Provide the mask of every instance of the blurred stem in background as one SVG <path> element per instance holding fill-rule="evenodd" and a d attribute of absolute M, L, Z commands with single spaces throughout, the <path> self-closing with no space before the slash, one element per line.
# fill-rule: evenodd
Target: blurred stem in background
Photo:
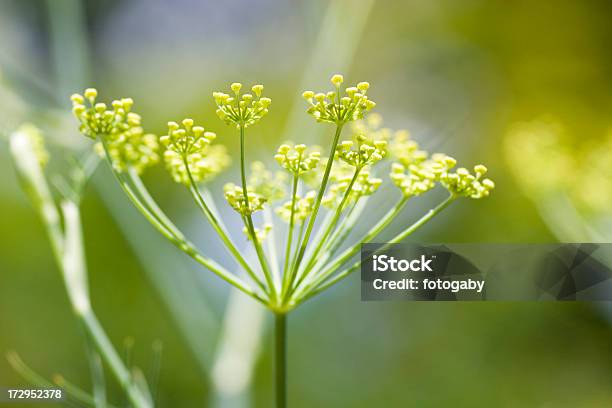
<path fill-rule="evenodd" d="M 88 35 L 86 26 L 84 6 L 81 0 L 46 0 L 49 23 L 50 44 L 51 52 L 53 56 L 52 60 L 56 82 L 56 89 L 62 99 L 73 92 L 75 86 L 81 86 L 85 84 L 90 76 L 90 59 L 88 45 Z"/>
<path fill-rule="evenodd" d="M 331 0 L 328 5 L 324 15 L 311 53 L 305 64 L 305 68 L 297 89 L 287 121 L 282 134 L 285 137 L 280 140 L 306 140 L 311 139 L 315 141 L 323 137 L 324 131 L 321 127 L 309 127 L 309 118 L 303 114 L 303 99 L 300 94 L 302 90 L 320 82 L 321 78 L 327 78 L 330 72 L 347 72 L 354 58 L 358 45 L 361 41 L 367 22 L 376 0 Z M 318 6 L 320 2 L 306 2 L 310 5 Z M 350 9 L 350 18 L 347 18 L 347 9 Z"/>
<path fill-rule="evenodd" d="M 87 180 L 97 165 L 97 158 L 71 170 L 70 176 L 59 183 L 65 190 L 59 206 L 61 211 L 61 215 L 54 201 L 42 168 L 48 158 L 43 146 L 42 137 L 34 127 L 25 125 L 12 134 L 10 140 L 11 153 L 22 184 L 45 226 L 57 264 L 62 274 L 67 292 L 74 314 L 86 333 L 87 352 L 91 370 L 94 393 L 93 402 L 97 408 L 107 407 L 104 375 L 100 362 L 100 356 L 104 359 L 133 406 L 139 408 L 153 407 L 153 402 L 145 382 L 137 383 L 135 372 L 131 372 L 122 361 L 100 324 L 91 306 L 90 301 L 79 205 L 82 192 Z M 25 371 L 17 358 L 9 356 L 9 359 L 17 370 Z M 65 387 L 68 394 L 71 387 Z"/>

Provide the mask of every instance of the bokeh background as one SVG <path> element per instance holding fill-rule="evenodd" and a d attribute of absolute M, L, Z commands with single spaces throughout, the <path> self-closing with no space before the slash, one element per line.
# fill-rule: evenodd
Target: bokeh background
<path fill-rule="evenodd" d="M 3 356 L 13 349 L 33 368 L 47 377 L 59 373 L 85 389 L 90 386 L 81 333 L 72 315 L 44 230 L 19 185 L 8 154 L 7 135 L 26 120 L 43 129 L 55 156 L 50 171 L 61 172 L 63 156 L 90 148 L 87 141 L 75 134 L 68 95 L 87 86 L 97 86 L 104 98 L 132 96 L 150 131 L 163 135 L 165 122 L 189 116 L 202 121 L 235 153 L 238 143 L 232 132 L 215 117 L 211 93 L 234 81 L 263 83 L 273 102 L 270 116 L 249 133 L 250 157 L 269 160 L 278 142 L 289 139 L 325 144 L 331 130 L 310 120 L 303 112 L 301 90 L 325 87 L 330 75 L 341 70 L 350 83 L 366 79 L 387 127 L 406 128 L 425 148 L 447 152 L 466 164 L 485 163 L 498 187 L 488 200 L 460 202 L 410 239 L 425 242 L 532 242 L 583 241 L 612 242 L 612 151 L 612 3 L 608 1 L 383 0 L 289 1 L 257 0 L 199 1 L 147 1 L 3 0 L 0 9 L 0 386 L 25 386 Z M 290 322 L 289 397 L 293 407 L 402 407 L 406 406 L 597 407 L 612 406 L 612 313 L 609 305 L 578 303 L 360 303 L 358 275 L 294 312 Z M 269 318 L 248 301 L 233 301 L 234 341 L 227 341 L 228 299 L 236 296 L 214 276 L 200 269 L 162 240 L 132 209 L 102 165 L 89 186 L 83 203 L 84 225 L 94 307 L 116 346 L 147 373 L 154 368 L 153 345 L 161 340 L 164 351 L 157 394 L 161 407 L 228 406 L 272 406 L 272 355 Z M 159 166 L 144 177 L 159 202 L 200 245 L 216 255 L 221 248 L 184 191 Z M 420 198 L 396 227 L 418 216 L 441 196 Z M 220 351 L 233 349 L 240 363 L 224 375 L 219 366 Z M 210 187 L 219 194 L 223 183 L 238 177 L 234 167 Z M 120 405 L 125 399 L 109 377 L 112 400 Z M 383 187 L 383 200 L 395 191 Z"/>

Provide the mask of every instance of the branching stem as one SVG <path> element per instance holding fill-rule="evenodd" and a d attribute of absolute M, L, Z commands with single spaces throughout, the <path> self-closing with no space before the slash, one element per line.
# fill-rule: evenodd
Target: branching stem
<path fill-rule="evenodd" d="M 249 204 L 247 183 L 246 180 L 245 157 L 245 147 L 244 143 L 245 135 L 244 136 L 245 130 L 244 124 L 239 126 L 240 130 L 240 144 L 241 158 L 240 162 L 241 170 L 241 179 L 244 198 L 247 211 L 245 218 L 247 229 L 256 251 L 260 264 L 271 294 L 270 293 L 271 300 L 276 300 L 277 292 L 267 262 L 263 249 L 256 235 Z"/>

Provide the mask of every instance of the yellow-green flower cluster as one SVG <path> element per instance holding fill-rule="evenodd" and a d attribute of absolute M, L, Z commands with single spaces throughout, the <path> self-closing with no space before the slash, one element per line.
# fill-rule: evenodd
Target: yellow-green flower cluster
<path fill-rule="evenodd" d="M 370 172 L 367 170 L 362 170 L 358 176 L 356 181 L 353 186 L 350 198 L 353 197 L 353 201 L 363 196 L 367 196 L 371 195 L 376 192 L 378 188 L 382 183 L 382 179 L 371 176 Z"/>
<path fill-rule="evenodd" d="M 359 168 L 369 165 L 374 165 L 385 157 L 386 153 L 387 142 L 383 140 L 370 140 L 364 135 L 360 134 L 355 137 L 355 141 L 348 140 L 340 143 L 335 153 L 337 158 L 350 165 Z"/>
<path fill-rule="evenodd" d="M 411 197 L 420 195 L 434 188 L 436 184 L 448 170 L 455 166 L 456 162 L 452 157 L 442 154 L 434 154 L 431 159 L 425 160 L 413 160 L 411 164 L 406 165 L 399 163 L 393 163 L 391 169 L 390 178 L 395 185 L 399 187 L 405 197 Z"/>
<path fill-rule="evenodd" d="M 396 132 L 390 143 L 390 146 L 389 150 L 394 158 L 399 161 L 402 165 L 407 166 L 424 162 L 428 157 L 428 153 L 425 151 L 420 149 L 418 143 L 410 138 L 410 133 L 404 130 Z"/>
<path fill-rule="evenodd" d="M 243 216 L 248 216 L 257 211 L 263 210 L 266 198 L 256 193 L 249 187 L 247 191 L 248 204 L 243 192 L 243 188 L 232 183 L 228 183 L 224 187 L 225 198 L 232 208 Z"/>
<path fill-rule="evenodd" d="M 464 168 L 459 168 L 454 172 L 445 172 L 441 175 L 440 180 L 441 184 L 454 196 L 459 197 L 467 197 L 475 199 L 479 199 L 489 196 L 490 192 L 494 187 L 493 181 L 487 178 L 482 179 L 482 176 L 487 172 L 487 168 L 483 165 L 476 165 L 474 168 L 474 174 L 470 173 L 468 169 Z"/>
<path fill-rule="evenodd" d="M 224 146 L 211 146 L 212 141 L 217 137 L 215 133 L 206 131 L 202 126 L 194 126 L 193 119 L 183 119 L 182 126 L 175 122 L 168 122 L 168 134 L 160 138 L 161 143 L 165 146 L 164 159 L 168 170 L 175 181 L 186 185 L 190 185 L 190 173 L 195 183 L 207 181 L 213 178 L 229 165 L 230 159 Z"/>
<path fill-rule="evenodd" d="M 296 195 L 294 214 L 294 221 L 302 222 L 309 217 L 312 212 L 315 203 L 316 195 L 316 191 L 311 190 L 303 197 Z M 280 207 L 276 208 L 276 212 L 283 221 L 290 222 L 292 204 L 292 200 L 289 200 Z"/>
<path fill-rule="evenodd" d="M 81 124 L 79 130 L 85 135 L 93 139 L 100 137 L 118 137 L 131 128 L 141 124 L 141 119 L 138 114 L 131 112 L 133 101 L 130 97 L 112 101 L 110 110 L 105 103 L 96 103 L 98 93 L 96 89 L 92 88 L 85 89 L 84 95 L 74 93 L 71 97 L 73 105 L 73 113 Z"/>
<path fill-rule="evenodd" d="M 286 169 L 292 174 L 298 177 L 316 168 L 320 161 L 320 152 L 316 151 L 308 151 L 307 146 L 303 144 L 292 146 L 288 144 L 283 144 L 278 148 L 277 153 L 274 158 L 282 167 Z"/>
<path fill-rule="evenodd" d="M 378 178 L 372 176 L 369 170 L 363 168 L 359 173 L 355 181 L 347 198 L 347 203 L 353 203 L 360 199 L 361 197 L 370 195 L 374 193 L 382 183 L 382 179 Z M 327 193 L 323 198 L 322 203 L 326 208 L 334 208 L 339 205 L 347 190 L 354 175 L 354 171 L 350 174 L 344 172 L 344 175 L 336 174 L 334 177 L 334 181 L 331 185 Z"/>
<path fill-rule="evenodd" d="M 260 161 L 256 161 L 251 164 L 251 172 L 248 179 L 248 185 L 252 188 L 254 192 L 264 197 L 270 202 L 278 201 L 284 197 L 286 193 L 285 184 L 287 180 L 287 174 L 281 170 L 273 172 L 266 168 L 265 164 Z"/>
<path fill-rule="evenodd" d="M 153 134 L 145 133 L 143 127 L 137 126 L 125 131 L 120 138 L 112 138 L 107 141 L 108 151 L 114 168 L 119 172 L 123 172 L 132 167 L 138 174 L 142 174 L 145 169 L 158 163 L 159 161 L 159 145 L 157 136 Z M 95 146 L 96 151 L 102 158 L 105 154 L 102 142 L 98 142 Z"/>
<path fill-rule="evenodd" d="M 256 236 L 257 241 L 261 243 L 262 242 L 266 239 L 271 230 L 272 230 L 273 226 L 272 224 L 267 223 L 263 225 L 263 228 L 254 228 L 255 238 Z M 251 240 L 251 237 L 247 227 L 243 227 L 243 232 L 247 237 L 248 240 Z"/>
<path fill-rule="evenodd" d="M 104 154 L 103 141 L 107 146 L 109 155 L 114 168 L 121 173 L 129 168 L 135 169 L 138 173 L 142 173 L 146 168 L 156 164 L 159 160 L 158 150 L 159 146 L 155 135 L 145 133 L 141 125 L 141 119 L 139 115 L 131 111 L 133 104 L 131 97 L 113 101 L 109 110 L 105 103 L 97 103 L 97 90 L 90 88 L 85 90 L 84 95 L 76 94 L 71 95 L 74 116 L 81 122 L 79 129 L 84 135 L 96 140 L 103 138 L 96 146 L 96 150 L 102 155 Z"/>
<path fill-rule="evenodd" d="M 251 89 L 253 93 L 247 93 L 241 94 L 242 84 L 238 83 L 232 83 L 230 87 L 234 96 L 221 92 L 214 92 L 213 95 L 217 108 L 216 112 L 217 116 L 228 124 L 233 124 L 237 127 L 248 127 L 260 121 L 268 112 L 268 108 L 271 103 L 271 99 L 266 97 L 262 97 L 263 85 L 254 85 Z"/>
<path fill-rule="evenodd" d="M 403 137 L 407 137 L 408 133 L 406 130 L 393 130 L 387 127 L 382 127 L 383 119 L 381 115 L 377 113 L 369 113 L 364 119 L 352 122 L 351 127 L 352 132 L 355 138 L 360 135 L 362 135 L 372 142 L 383 141 L 388 143 L 384 148 L 386 154 L 385 158 L 390 152 L 390 147 L 389 143 L 397 139 L 401 139 Z"/>
<path fill-rule="evenodd" d="M 304 91 L 303 96 L 310 105 L 307 111 L 310 114 L 319 122 L 327 122 L 339 125 L 344 125 L 345 123 L 363 118 L 365 113 L 375 107 L 375 102 L 369 100 L 366 94 L 370 86 L 368 82 L 360 82 L 355 86 L 346 88 L 344 92 L 344 96 L 341 95 L 340 87 L 343 82 L 343 75 L 336 74 L 332 76 L 331 81 L 335 88 L 335 90 L 324 93 L 315 93 L 312 91 Z"/>

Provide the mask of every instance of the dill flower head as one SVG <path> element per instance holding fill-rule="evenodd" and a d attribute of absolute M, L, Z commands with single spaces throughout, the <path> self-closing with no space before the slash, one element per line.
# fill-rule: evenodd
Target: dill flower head
<path fill-rule="evenodd" d="M 309 149 L 304 144 L 300 144 L 293 146 L 289 144 L 283 144 L 277 149 L 277 153 L 274 157 L 279 164 L 281 166 L 286 169 L 292 174 L 296 176 L 300 176 L 307 172 L 315 169 L 318 165 L 320 161 L 320 152 Z"/>
<path fill-rule="evenodd" d="M 248 185 L 251 186 L 254 192 L 264 197 L 271 202 L 277 201 L 281 199 L 285 196 L 286 192 L 285 184 L 287 180 L 287 174 L 281 170 L 273 172 L 267 169 L 264 163 L 260 161 L 254 161 L 251 165 L 251 172 L 248 179 Z"/>
<path fill-rule="evenodd" d="M 404 166 L 409 166 L 413 164 L 418 164 L 424 161 L 428 158 L 428 153 L 425 151 L 420 149 L 418 143 L 410 138 L 410 133 L 404 130 L 400 130 L 395 133 L 390 142 L 389 146 L 389 150 L 392 156 Z"/>
<path fill-rule="evenodd" d="M 242 187 L 236 185 L 232 183 L 228 183 L 224 187 L 225 198 L 232 208 L 243 216 L 248 216 L 257 211 L 263 210 L 266 198 L 256 193 L 249 187 L 247 191 L 248 205 L 244 195 Z"/>
<path fill-rule="evenodd" d="M 346 88 L 343 95 L 341 94 L 340 87 L 343 82 L 343 75 L 336 74 L 331 77 L 331 82 L 336 89 L 326 93 L 309 91 L 303 92 L 303 96 L 310 106 L 307 111 L 311 115 L 319 122 L 328 122 L 340 125 L 363 118 L 366 112 L 374 108 L 376 104 L 367 97 L 366 93 L 370 86 L 368 82 L 361 82 L 354 86 Z"/>
<path fill-rule="evenodd" d="M 369 165 L 374 165 L 385 157 L 387 153 L 386 150 L 387 142 L 383 140 L 376 140 L 376 141 L 369 139 L 363 134 L 359 134 L 354 137 L 355 140 L 347 140 L 340 143 L 335 153 L 337 158 L 350 165 L 359 168 Z"/>
<path fill-rule="evenodd" d="M 353 140 L 356 140 L 360 136 L 364 137 L 372 143 L 375 142 L 383 141 L 387 143 L 384 147 L 386 157 L 392 152 L 390 143 L 403 136 L 408 135 L 408 131 L 404 130 L 393 130 L 387 127 L 383 127 L 383 117 L 379 114 L 374 112 L 369 114 L 363 119 L 357 121 L 351 122 L 351 130 L 353 134 Z"/>
<path fill-rule="evenodd" d="M 101 156 L 105 155 L 103 143 L 105 143 L 113 166 L 118 172 L 123 172 L 132 167 L 140 174 L 147 168 L 158 163 L 159 159 L 158 151 L 159 147 L 156 135 L 145 133 L 141 125 L 141 116 L 131 111 L 134 102 L 130 97 L 112 101 L 110 109 L 105 103 L 96 102 L 98 91 L 93 88 L 87 88 L 83 95 L 77 94 L 72 94 L 73 113 L 80 123 L 79 130 L 86 136 L 99 141 L 95 148 Z"/>
<path fill-rule="evenodd" d="M 418 196 L 434 188 L 436 184 L 447 171 L 455 166 L 456 162 L 452 157 L 442 154 L 436 154 L 432 155 L 431 159 L 427 159 L 427 153 L 424 151 L 425 159 L 412 160 L 410 164 L 393 163 L 391 169 L 390 178 L 395 185 L 399 187 L 405 197 L 409 197 Z"/>
<path fill-rule="evenodd" d="M 476 199 L 483 198 L 489 196 L 490 192 L 495 186 L 493 181 L 487 178 L 481 178 L 488 171 L 485 166 L 480 164 L 474 167 L 474 175 L 467 168 L 459 168 L 454 172 L 445 172 L 441 175 L 440 180 L 441 184 L 454 196 L 459 197 L 466 197 Z"/>
<path fill-rule="evenodd" d="M 266 97 L 262 97 L 263 85 L 254 85 L 251 89 L 253 93 L 247 93 L 241 94 L 242 84 L 238 83 L 232 83 L 230 87 L 231 89 L 231 95 L 223 92 L 212 92 L 217 108 L 216 112 L 217 116 L 228 124 L 233 124 L 238 128 L 242 127 L 246 128 L 258 122 L 268 113 L 268 109 L 271 103 L 271 99 Z"/>
<path fill-rule="evenodd" d="M 216 137 L 215 133 L 206 131 L 202 126 L 195 126 L 193 119 L 184 119 L 180 125 L 175 122 L 168 122 L 168 135 L 162 136 L 159 141 L 165 146 L 164 159 L 168 170 L 175 181 L 186 185 L 190 185 L 190 175 L 195 183 L 209 181 L 226 168 L 230 164 L 230 159 L 224 146 L 210 144 Z"/>
<path fill-rule="evenodd" d="M 296 194 L 294 218 L 297 222 L 304 222 L 310 215 L 312 213 L 315 202 L 317 192 L 314 190 L 309 191 L 302 197 Z M 292 200 L 288 200 L 275 210 L 281 219 L 286 222 L 290 222 L 292 204 Z"/>
<path fill-rule="evenodd" d="M 383 180 L 377 177 L 373 177 L 368 169 L 362 169 L 359 173 L 354 182 L 347 198 L 347 203 L 354 203 L 362 197 L 371 195 L 377 191 Z M 347 191 L 354 174 L 344 174 L 344 176 L 336 175 L 328 190 L 327 194 L 323 197 L 322 204 L 326 207 L 331 209 L 337 207 L 340 203 Z"/>
<path fill-rule="evenodd" d="M 137 126 L 129 129 L 122 134 L 120 138 L 112 138 L 107 142 L 108 152 L 113 166 L 118 172 L 123 172 L 132 167 L 138 174 L 142 174 L 145 169 L 158 163 L 159 161 L 159 145 L 157 135 L 145 133 L 142 127 Z M 95 146 L 96 152 L 103 158 L 105 154 L 102 142 L 98 142 Z"/>
<path fill-rule="evenodd" d="M 98 93 L 96 89 L 92 88 L 87 88 L 82 95 L 76 93 L 71 96 L 73 107 L 72 112 L 81 124 L 79 130 L 85 135 L 93 139 L 103 136 L 104 137 L 114 136 L 118 137 L 126 131 L 133 127 L 140 126 L 141 122 L 141 118 L 138 114 L 131 112 L 133 101 L 131 98 L 125 98 L 113 101 L 109 109 L 105 103 L 96 102 Z"/>

